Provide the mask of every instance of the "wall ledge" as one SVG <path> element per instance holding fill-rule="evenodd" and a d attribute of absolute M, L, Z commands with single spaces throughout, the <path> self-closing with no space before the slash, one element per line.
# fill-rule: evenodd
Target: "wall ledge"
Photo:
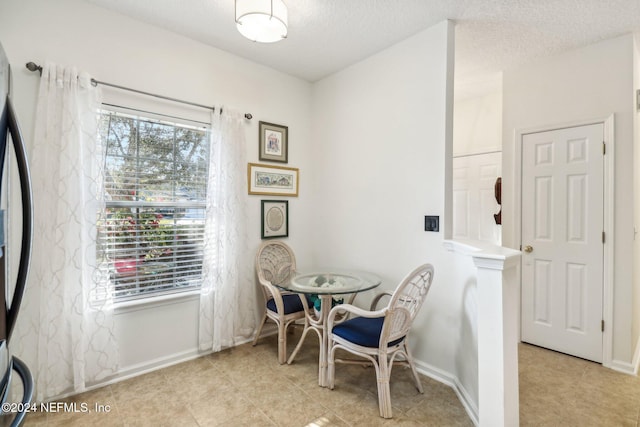
<path fill-rule="evenodd" d="M 464 240 L 446 240 L 442 243 L 446 249 L 452 252 L 470 256 L 472 257 L 476 266 L 480 268 L 503 270 L 513 267 L 519 263 L 521 252 L 513 249 L 495 245 L 487 242 L 472 240 Z"/>

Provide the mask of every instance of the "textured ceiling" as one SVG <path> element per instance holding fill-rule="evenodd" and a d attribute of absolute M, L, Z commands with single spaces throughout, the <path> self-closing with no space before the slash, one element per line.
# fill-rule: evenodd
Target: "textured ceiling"
<path fill-rule="evenodd" d="M 234 0 L 85 0 L 95 4 L 183 35 L 312 82 L 329 75 L 445 19 L 456 21 L 456 77 L 462 81 L 471 81 L 527 62 L 533 59 L 553 54 L 640 29 L 640 0 L 311 0 L 284 0 L 289 10 L 289 32 L 287 40 L 272 44 L 253 43 L 243 38 L 234 27 Z"/>

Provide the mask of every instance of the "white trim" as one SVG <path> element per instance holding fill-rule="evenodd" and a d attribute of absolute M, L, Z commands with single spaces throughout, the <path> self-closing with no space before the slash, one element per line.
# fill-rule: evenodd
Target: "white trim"
<path fill-rule="evenodd" d="M 122 381 L 148 373 L 169 367 L 181 363 L 186 362 L 211 353 L 212 352 L 198 352 L 197 349 L 192 349 L 157 358 L 132 365 L 120 369 L 116 377 L 105 383 L 100 384 L 99 386 L 103 386 Z"/>
<path fill-rule="evenodd" d="M 119 371 L 116 378 L 112 378 L 109 382 L 93 385 L 92 388 L 99 387 L 125 380 L 141 375 L 181 363 L 196 359 L 203 356 L 214 353 L 211 351 L 200 352 L 197 347 L 190 350 L 187 350 L 129 366 Z M 242 339 L 237 339 L 236 343 L 234 347 L 251 342 L 252 339 L 243 337 Z M 225 347 L 222 351 L 227 350 Z"/>
<path fill-rule="evenodd" d="M 123 314 L 125 312 L 131 311 L 142 308 L 149 308 L 149 306 L 158 306 L 176 303 L 183 299 L 198 299 L 202 291 L 200 288 L 179 292 L 175 292 L 147 297 L 141 297 L 129 300 L 114 303 L 114 309 L 115 315 Z"/>
<path fill-rule="evenodd" d="M 636 347 L 632 363 L 633 367 L 633 375 L 637 376 L 640 362 L 640 343 L 638 340 L 636 343 Z"/>
<path fill-rule="evenodd" d="M 630 375 L 636 376 L 636 367 L 634 363 L 630 363 L 625 361 L 616 360 L 612 360 L 610 365 L 606 367 L 618 372 Z"/>
<path fill-rule="evenodd" d="M 602 318 L 606 324 L 602 336 L 602 366 L 612 367 L 613 361 L 613 291 L 615 280 L 615 274 L 614 270 L 615 262 L 615 182 L 615 118 L 612 113 L 604 122 L 604 134 L 606 146 L 606 153 L 604 157 L 604 231 L 606 236 L 604 246 L 602 302 Z"/>
<path fill-rule="evenodd" d="M 614 279 L 614 244 L 615 184 L 614 162 L 615 158 L 615 136 L 614 129 L 616 115 L 612 114 L 606 117 L 517 130 L 514 131 L 514 156 L 513 217 L 513 235 L 519 248 L 522 244 L 521 206 L 522 202 L 522 138 L 528 134 L 602 123 L 604 127 L 604 136 L 606 144 L 606 153 L 604 160 L 603 183 L 604 187 L 603 202 L 603 211 L 604 215 L 603 226 L 606 237 L 604 247 L 603 272 L 603 298 L 602 317 L 605 322 L 605 329 L 603 333 L 603 366 L 617 370 L 621 363 L 612 361 L 613 343 L 613 301 Z"/>
<path fill-rule="evenodd" d="M 87 387 L 82 392 L 91 391 L 97 389 L 123 381 L 161 369 L 166 368 L 181 363 L 186 362 L 211 353 L 211 352 L 198 353 L 194 351 L 189 350 L 160 358 L 147 362 L 131 366 L 123 371 L 119 371 L 116 375 L 100 382 L 94 383 Z M 78 394 L 78 390 L 61 394 L 47 399 L 47 401 L 54 401 Z"/>
<path fill-rule="evenodd" d="M 214 353 L 211 351 L 200 352 L 196 349 L 188 350 L 181 352 L 147 361 L 127 367 L 108 379 L 97 383 L 92 384 L 86 388 L 83 392 L 94 390 L 139 376 L 172 366 L 199 358 Z M 48 401 L 54 401 L 78 394 L 75 390 L 74 392 L 65 393 L 48 399 Z M 237 340 L 236 346 L 248 343 L 253 339 L 242 338 Z"/>
<path fill-rule="evenodd" d="M 470 394 L 464 387 L 456 377 L 429 364 L 422 362 L 418 360 L 414 360 L 417 372 L 452 388 L 459 400 L 462 404 L 470 419 L 474 423 L 475 427 L 479 425 L 479 413 L 477 405 L 473 400 Z"/>
<path fill-rule="evenodd" d="M 619 372 L 635 376 L 637 376 L 640 362 L 640 340 L 636 344 L 634 355 L 631 363 L 624 361 L 616 360 L 612 360 L 609 366 L 606 366 L 609 368 Z"/>
<path fill-rule="evenodd" d="M 107 102 L 102 102 L 99 111 L 100 114 L 105 114 L 114 113 L 122 117 L 126 117 L 175 126 L 202 131 L 202 130 L 209 131 L 211 127 L 210 123 L 199 120 L 156 112 L 133 107 L 119 105 Z M 188 115 L 188 109 L 183 112 Z"/>
<path fill-rule="evenodd" d="M 518 265 L 521 253 L 520 251 L 505 247 L 496 245 L 492 243 L 483 241 L 459 239 L 452 239 L 443 241 L 443 246 L 449 251 L 472 257 L 476 267 L 498 270 L 505 270 Z"/>
<path fill-rule="evenodd" d="M 615 274 L 614 270 L 615 262 L 614 250 L 615 246 L 615 135 L 615 118 L 613 114 L 604 120 L 604 132 L 606 147 L 606 152 L 604 160 L 604 218 L 603 222 L 605 234 L 603 269 L 603 318 L 605 325 L 603 336 L 603 366 L 613 368 L 613 328 L 614 324 L 613 317 L 614 293 Z"/>

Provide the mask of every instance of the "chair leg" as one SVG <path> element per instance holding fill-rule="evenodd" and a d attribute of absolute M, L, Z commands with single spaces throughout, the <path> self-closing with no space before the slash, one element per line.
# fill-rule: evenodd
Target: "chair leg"
<path fill-rule="evenodd" d="M 383 418 L 392 418 L 392 412 L 389 381 L 390 380 L 389 365 L 386 354 L 379 354 L 378 359 L 378 363 L 374 364 L 376 371 L 378 396 L 380 416 Z"/>
<path fill-rule="evenodd" d="M 286 361 L 286 324 L 278 321 L 278 360 L 279 364 L 284 364 Z"/>
<path fill-rule="evenodd" d="M 262 330 L 265 324 L 267 319 L 267 315 L 265 314 L 263 317 L 263 318 L 256 334 L 252 343 L 252 346 L 255 346 L 260 336 Z"/>
<path fill-rule="evenodd" d="M 332 342 L 329 342 L 330 349 L 328 352 L 327 380 L 327 384 L 329 389 L 334 389 L 335 381 L 335 347 L 333 347 Z"/>
<path fill-rule="evenodd" d="M 405 340 L 404 346 L 405 356 L 407 357 L 407 361 L 412 371 L 415 382 L 417 388 L 420 393 L 424 393 L 423 387 L 417 372 L 415 368 L 415 366 L 412 355 L 411 354 Z"/>

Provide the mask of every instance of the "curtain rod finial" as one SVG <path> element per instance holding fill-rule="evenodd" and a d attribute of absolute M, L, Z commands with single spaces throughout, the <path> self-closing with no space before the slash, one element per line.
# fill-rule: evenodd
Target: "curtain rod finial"
<path fill-rule="evenodd" d="M 246 113 L 244 116 L 246 119 L 251 120 L 253 117 L 251 113 Z"/>
<path fill-rule="evenodd" d="M 38 65 L 33 62 L 28 62 L 27 64 L 26 62 L 26 67 L 29 71 L 33 72 L 37 71 L 42 72 L 42 67 Z"/>

